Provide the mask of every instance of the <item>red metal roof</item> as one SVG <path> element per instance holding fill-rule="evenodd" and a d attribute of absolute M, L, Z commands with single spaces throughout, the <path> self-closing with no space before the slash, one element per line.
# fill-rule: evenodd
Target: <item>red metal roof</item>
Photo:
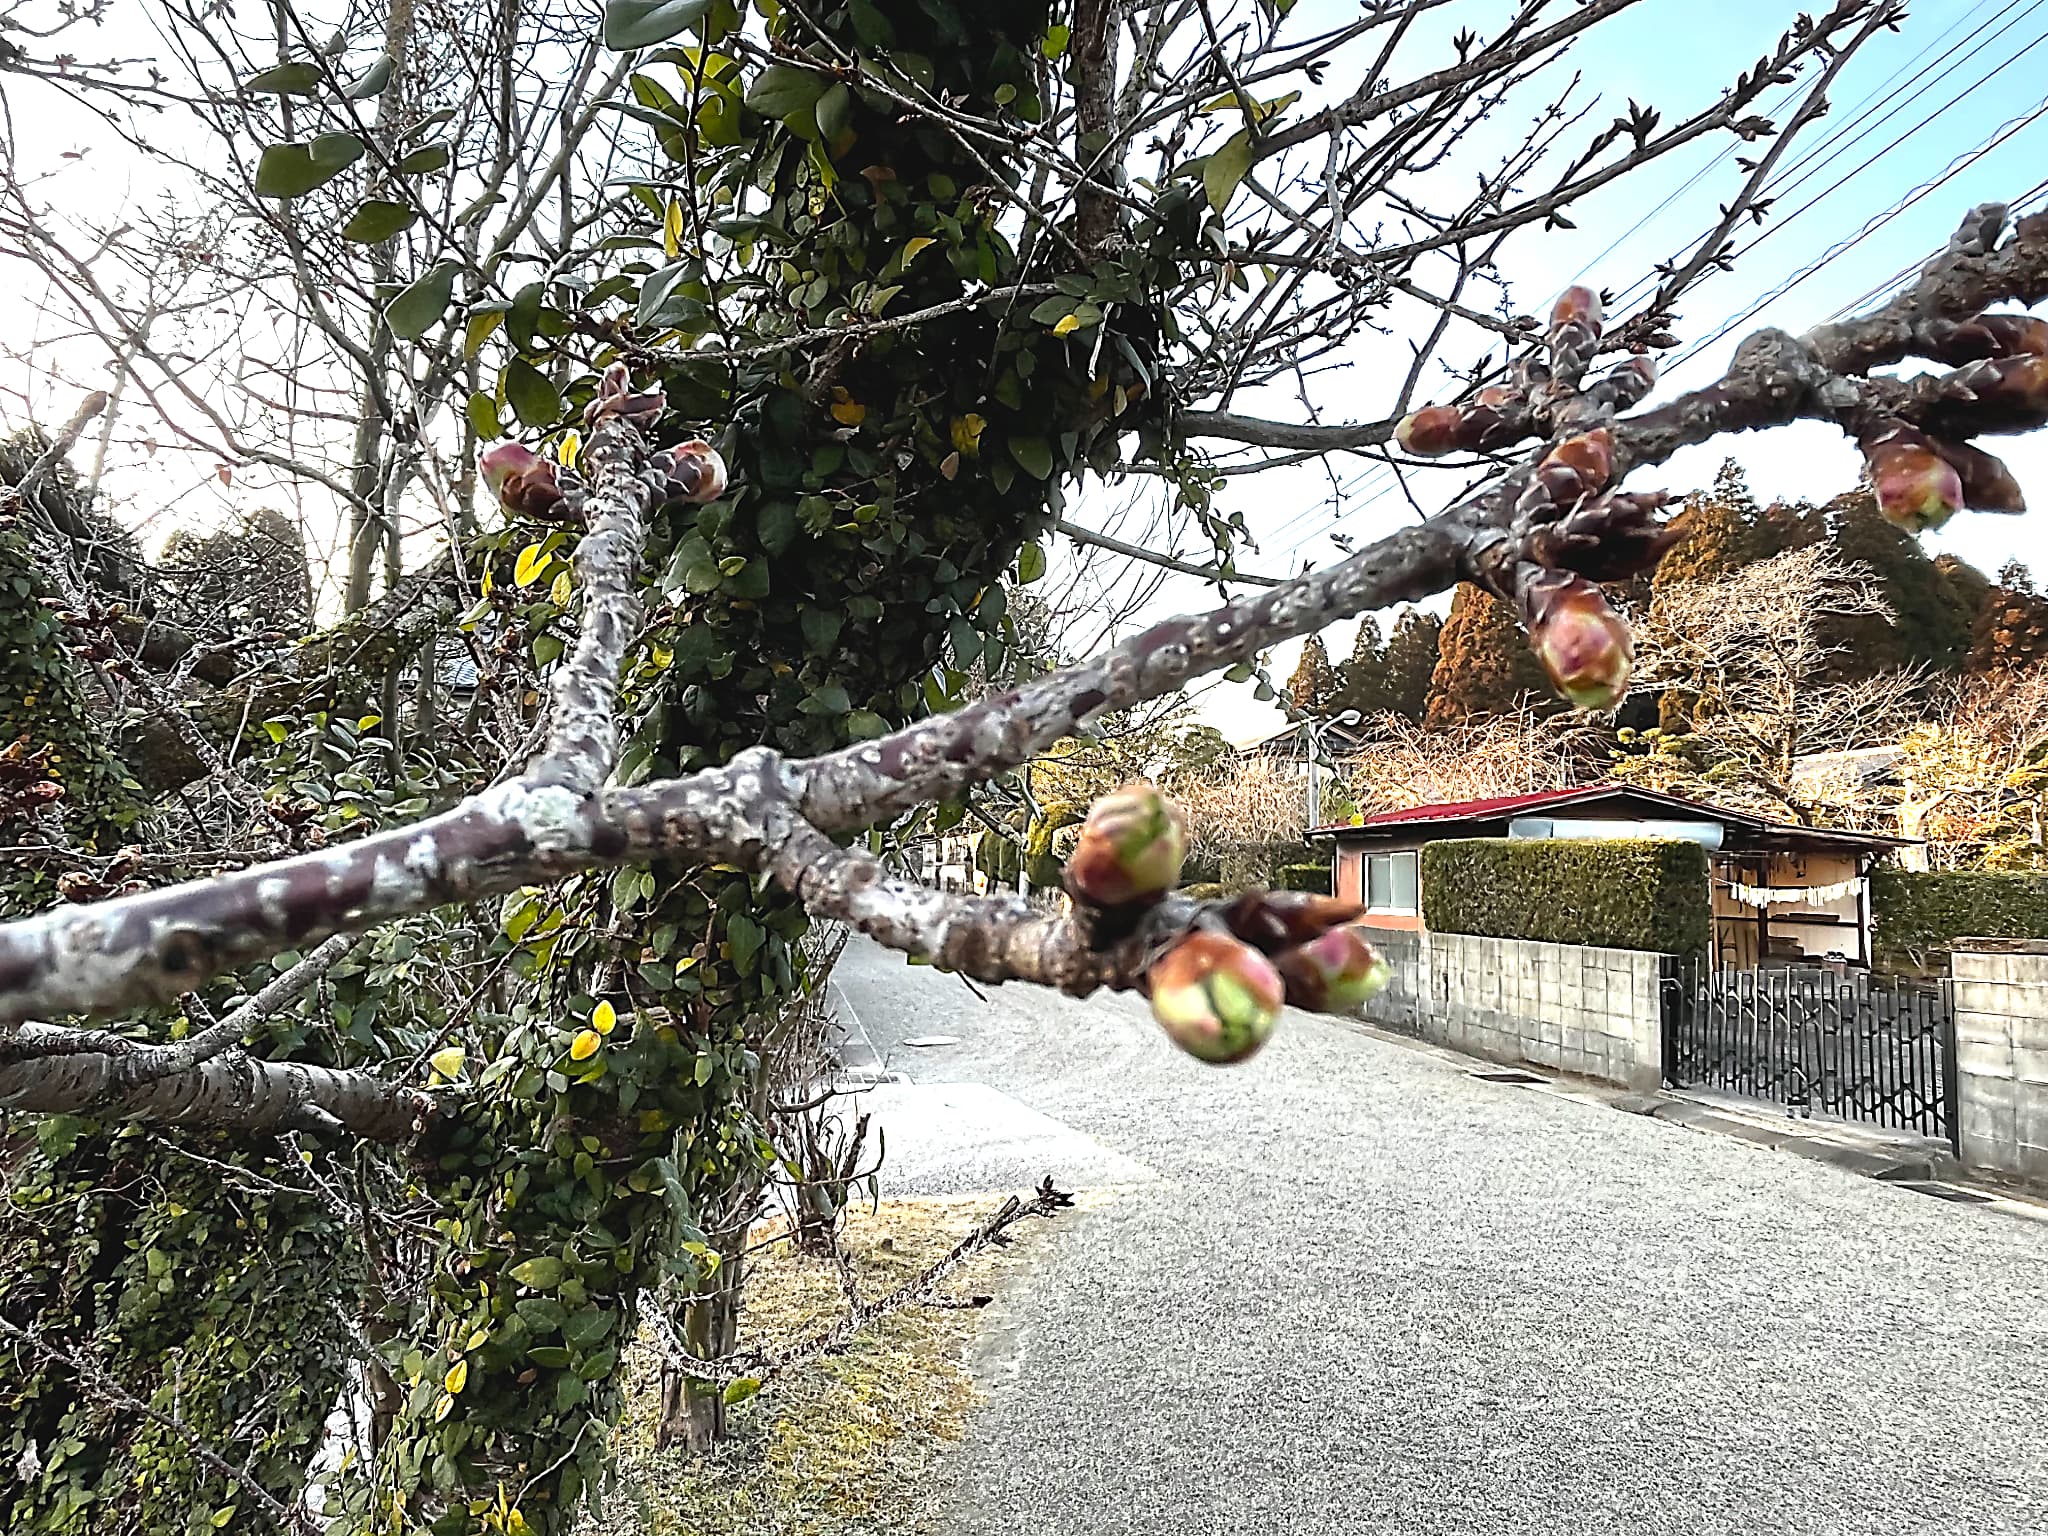
<path fill-rule="evenodd" d="M 1783 824 L 1759 816 L 1632 785 L 1610 783 L 1520 795 L 1422 805 L 1368 817 L 1359 823 L 1333 823 L 1313 828 L 1308 835 L 1366 831 L 1390 826 L 1494 819 L 1544 807 L 1560 807 L 1622 795 L 1688 816 L 1751 829 L 1758 832 L 1796 835 L 1826 842 L 1848 842 L 1897 847 L 1911 840 Z"/>

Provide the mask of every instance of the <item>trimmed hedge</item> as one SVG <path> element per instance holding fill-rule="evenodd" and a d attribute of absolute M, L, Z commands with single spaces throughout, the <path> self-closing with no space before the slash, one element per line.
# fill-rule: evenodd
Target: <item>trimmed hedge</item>
<path fill-rule="evenodd" d="M 1950 941 L 1963 937 L 2014 938 L 2048 938 L 2048 876 L 1977 871 L 1928 872 L 1882 869 L 1871 872 L 1871 898 L 1875 945 L 1891 956 L 1914 950 L 1945 951 Z"/>
<path fill-rule="evenodd" d="M 1707 852 L 1695 842 L 1664 839 L 1466 839 L 1434 842 L 1421 849 L 1420 876 L 1424 924 L 1429 930 L 1593 946 L 1688 954 L 1705 952 L 1712 932 Z"/>
<path fill-rule="evenodd" d="M 1326 895 L 1331 894 L 1331 869 L 1328 863 L 1288 864 L 1279 870 L 1278 886 L 1282 889 Z"/>

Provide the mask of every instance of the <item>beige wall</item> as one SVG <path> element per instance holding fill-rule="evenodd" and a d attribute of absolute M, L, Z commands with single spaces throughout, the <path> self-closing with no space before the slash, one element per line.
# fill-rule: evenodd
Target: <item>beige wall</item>
<path fill-rule="evenodd" d="M 1959 1155 L 1967 1166 L 2048 1184 L 2048 944 L 2020 940 L 1972 951 L 1964 939 L 1953 950 Z"/>
<path fill-rule="evenodd" d="M 1806 854 L 1772 854 L 1740 859 L 1717 856 L 1713 859 L 1715 935 L 1719 960 L 1725 964 L 1747 966 L 1758 963 L 1757 908 L 1734 901 L 1725 886 L 1731 878 L 1751 885 L 1780 887 L 1827 886 L 1855 876 L 1857 858 L 1852 854 Z M 1859 936 L 1859 896 L 1853 891 L 1822 907 L 1794 903 L 1772 905 L 1768 910 L 1770 936 L 1774 941 L 1796 943 L 1800 954 L 1818 958 L 1837 950 L 1852 961 L 1863 958 Z"/>

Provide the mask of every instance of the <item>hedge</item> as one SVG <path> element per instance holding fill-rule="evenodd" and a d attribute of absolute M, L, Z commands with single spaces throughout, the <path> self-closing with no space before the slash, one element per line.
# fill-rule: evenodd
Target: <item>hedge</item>
<path fill-rule="evenodd" d="M 1872 871 L 1870 892 L 1875 945 L 1887 955 L 1897 956 L 1909 951 L 1945 950 L 1951 940 L 1963 937 L 2016 938 L 2048 938 L 2048 876 L 1977 871 L 1930 872 L 1883 869 Z"/>
<path fill-rule="evenodd" d="M 1470 839 L 1433 842 L 1421 850 L 1420 875 L 1424 924 L 1429 930 L 1670 953 L 1704 953 L 1712 928 L 1707 854 L 1699 844 L 1685 840 Z"/>
<path fill-rule="evenodd" d="M 1278 886 L 1283 889 L 1326 895 L 1331 894 L 1331 870 L 1328 863 L 1319 862 L 1285 865 L 1279 871 Z"/>

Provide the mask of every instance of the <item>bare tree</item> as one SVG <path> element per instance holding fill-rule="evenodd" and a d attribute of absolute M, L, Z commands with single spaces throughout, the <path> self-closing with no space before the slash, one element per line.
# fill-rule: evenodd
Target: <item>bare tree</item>
<path fill-rule="evenodd" d="M 1362 745 L 1349 758 L 1344 786 L 1358 808 L 1369 813 L 1393 811 L 1418 805 L 1498 797 L 1573 787 L 1596 780 L 1606 771 L 1606 734 L 1573 714 L 1544 715 L 1522 710 L 1444 729 L 1428 730 L 1398 715 L 1378 716 L 1364 731 Z"/>
<path fill-rule="evenodd" d="M 1618 767 L 1633 781 L 1683 792 L 1705 793 L 1731 804 L 1811 822 L 1830 808 L 1852 813 L 1864 797 L 1844 800 L 1823 781 L 1799 771 L 1799 759 L 1810 753 L 1844 751 L 1892 740 L 1914 716 L 1924 680 L 1914 671 L 1895 671 L 1847 682 L 1829 680 L 1829 664 L 1843 649 L 1831 632 L 1831 622 L 1857 616 L 1891 617 L 1869 568 L 1817 545 L 1783 553 L 1708 582 L 1681 583 L 1660 592 L 1640 627 L 1638 678 L 1644 690 L 1676 689 L 1693 703 L 1689 728 L 1682 736 L 1655 735 L 1650 752 L 1621 759 Z"/>

